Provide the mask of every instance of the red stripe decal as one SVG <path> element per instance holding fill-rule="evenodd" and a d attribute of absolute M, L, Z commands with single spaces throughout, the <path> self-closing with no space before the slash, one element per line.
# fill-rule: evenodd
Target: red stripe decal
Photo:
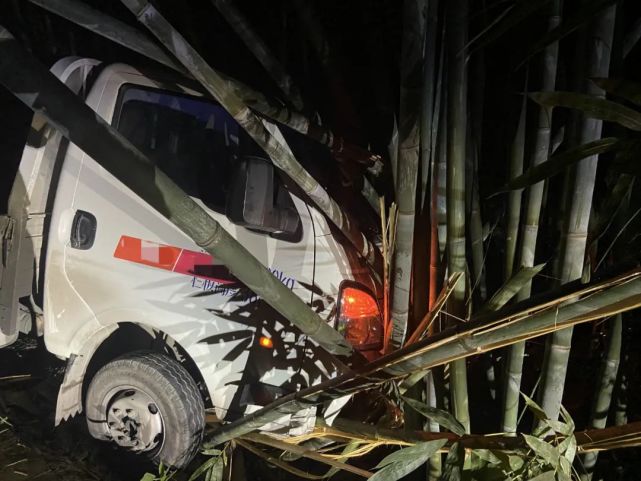
<path fill-rule="evenodd" d="M 114 257 L 124 260 L 182 274 L 208 279 L 225 284 L 233 283 L 237 280 L 231 275 L 225 266 L 215 263 L 213 257 L 208 254 L 157 243 L 123 235 L 116 246 Z"/>

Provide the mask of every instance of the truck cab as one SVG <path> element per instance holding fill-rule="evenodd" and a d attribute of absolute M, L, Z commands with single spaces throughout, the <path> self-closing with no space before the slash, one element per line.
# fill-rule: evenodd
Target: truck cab
<path fill-rule="evenodd" d="M 36 114 L 9 200 L 9 212 L 0 218 L 0 234 L 3 255 L 0 270 L 0 346 L 12 343 L 20 331 L 43 335 L 47 350 L 68 363 L 57 402 L 56 423 L 85 410 L 89 432 L 95 437 L 150 456 L 166 464 L 181 467 L 189 461 L 199 447 L 207 409 L 221 421 L 235 420 L 286 394 L 339 374 L 344 367 L 242 284 L 224 266 L 76 146 Z M 94 59 L 69 58 L 59 61 L 51 71 L 141 151 L 212 216 L 283 283 L 337 329 L 366 357 L 372 358 L 382 349 L 383 329 L 379 304 L 382 289 L 377 276 L 356 254 L 300 190 L 278 169 L 220 105 L 205 95 L 191 80 L 161 72 L 151 72 L 123 64 L 105 65 Z M 313 407 L 306 412 L 289 416 L 262 428 L 296 435 L 313 426 L 314 415 L 323 415 Z"/>

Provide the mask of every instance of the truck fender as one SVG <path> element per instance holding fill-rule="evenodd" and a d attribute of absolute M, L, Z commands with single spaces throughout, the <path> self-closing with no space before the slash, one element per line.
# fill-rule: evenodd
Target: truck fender
<path fill-rule="evenodd" d="M 82 388 L 85 374 L 88 366 L 94 354 L 98 348 L 114 331 L 118 329 L 118 324 L 111 324 L 93 333 L 82 346 L 78 353 L 72 354 L 68 359 L 64 377 L 58 393 L 55 417 L 55 425 L 58 426 L 62 421 L 70 418 L 82 411 Z"/>

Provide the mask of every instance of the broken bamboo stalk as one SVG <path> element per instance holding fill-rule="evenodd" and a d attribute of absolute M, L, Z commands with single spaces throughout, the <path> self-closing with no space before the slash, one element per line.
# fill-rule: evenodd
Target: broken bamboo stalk
<path fill-rule="evenodd" d="M 423 60 L 423 45 L 425 34 L 425 24 L 424 15 L 426 8 L 425 0 L 408 0 L 403 3 L 403 29 L 400 88 L 399 142 L 396 184 L 396 197 L 398 208 L 398 221 L 397 242 L 393 254 L 393 274 L 391 308 L 391 316 L 392 330 L 390 339 L 392 348 L 400 348 L 405 341 L 408 331 L 409 316 L 412 282 L 412 274 L 415 221 L 416 213 L 416 198 L 419 170 L 421 130 L 421 87 Z"/>
<path fill-rule="evenodd" d="M 330 353 L 348 355 L 353 349 L 344 338 L 279 280 L 198 204 L 152 163 L 133 145 L 99 116 L 18 44 L 14 38 L 4 27 L 0 26 L 0 83 L 32 110 L 42 115 L 66 137 L 175 225 L 198 245 L 225 265 L 239 280 L 298 328 L 312 338 Z"/>
<path fill-rule="evenodd" d="M 324 436 L 344 440 L 357 440 L 365 442 L 379 442 L 391 445 L 407 446 L 422 442 L 444 439 L 448 441 L 441 451 L 446 452 L 453 443 L 459 442 L 467 449 L 486 449 L 498 451 L 511 451 L 519 449 L 528 449 L 528 445 L 523 437 L 506 434 L 467 434 L 460 436 L 450 432 L 431 432 L 381 428 L 376 426 L 342 418 L 337 418 L 330 428 L 321 422 L 317 424 L 319 430 Z M 578 451 L 583 453 L 628 447 L 641 447 L 641 422 L 635 422 L 626 425 L 603 428 L 594 428 L 574 433 L 577 443 Z M 546 442 L 557 441 L 561 439 L 558 433 L 546 438 Z"/>
<path fill-rule="evenodd" d="M 382 167 L 381 157 L 362 147 L 353 144 L 331 130 L 278 102 L 271 102 L 261 93 L 238 81 L 218 72 L 219 76 L 228 82 L 228 88 L 232 90 L 248 105 L 261 116 L 287 126 L 311 139 L 324 145 L 340 160 L 359 163 L 367 167 L 377 176 Z M 182 65 L 141 32 L 127 24 L 77 0 L 28 0 L 39 6 L 74 23 L 158 63 L 177 71 L 184 75 L 190 75 Z"/>
<path fill-rule="evenodd" d="M 261 120 L 236 93 L 215 70 L 210 67 L 200 55 L 148 0 L 121 0 L 140 22 L 148 28 L 172 54 L 176 56 L 192 75 L 228 112 L 267 154 L 275 165 L 286 173 L 310 198 L 333 224 L 340 230 L 356 249 L 358 254 L 379 272 L 382 270 L 382 259 L 379 249 L 366 238 L 358 228 L 356 222 L 328 194 L 323 188 L 298 162 L 285 141 L 271 134 Z"/>
<path fill-rule="evenodd" d="M 551 333 L 567 327 L 624 312 L 641 306 L 641 269 L 637 269 L 612 279 L 593 284 L 550 301 L 502 316 L 498 314 L 461 324 L 391 353 L 369 364 L 319 384 L 285 396 L 263 408 L 221 428 L 206 442 L 206 446 L 213 446 L 258 429 L 265 424 L 286 415 L 332 399 L 374 387 L 394 379 L 401 379 L 415 372 L 428 369 L 513 344 L 517 342 Z"/>
<path fill-rule="evenodd" d="M 298 110 L 303 110 L 303 102 L 299 90 L 296 86 L 291 77 L 259 36 L 251 27 L 248 21 L 239 10 L 232 0 L 211 0 L 214 5 L 230 26 L 262 66 L 279 88 L 285 95 L 288 101 Z"/>

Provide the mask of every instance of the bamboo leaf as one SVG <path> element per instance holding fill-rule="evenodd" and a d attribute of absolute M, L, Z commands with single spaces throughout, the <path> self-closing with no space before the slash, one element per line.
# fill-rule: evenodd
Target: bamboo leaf
<path fill-rule="evenodd" d="M 560 421 L 547 419 L 544 423 L 551 429 L 557 433 L 568 436 L 573 432 L 573 427 L 566 423 Z"/>
<path fill-rule="evenodd" d="M 545 461 L 548 464 L 556 468 L 559 463 L 559 452 L 554 447 L 543 440 L 536 437 L 525 434 L 522 435 L 525 441 L 538 457 Z"/>
<path fill-rule="evenodd" d="M 528 481 L 556 481 L 555 475 L 555 471 L 547 471 L 536 476 L 528 479 Z"/>
<path fill-rule="evenodd" d="M 441 440 L 430 441 L 422 443 L 418 443 L 412 446 L 400 449 L 392 453 L 381 460 L 375 468 L 379 469 L 393 463 L 404 462 L 422 456 L 426 453 L 428 453 L 427 457 L 429 457 L 438 451 L 448 441 L 445 439 L 439 439 Z"/>
<path fill-rule="evenodd" d="M 576 455 L 577 450 L 577 446 L 576 437 L 573 435 L 568 438 L 570 440 L 567 447 L 563 453 L 564 458 L 568 460 L 571 464 L 573 462 Z"/>
<path fill-rule="evenodd" d="M 402 399 L 413 409 L 425 417 L 437 423 L 447 429 L 458 435 L 465 435 L 465 427 L 450 413 L 441 409 L 435 408 L 414 399 L 403 397 Z"/>
<path fill-rule="evenodd" d="M 575 424 L 571 416 L 564 406 L 562 404 L 560 407 L 560 412 L 562 419 L 572 428 L 573 432 L 575 428 Z"/>
<path fill-rule="evenodd" d="M 556 92 L 541 92 L 533 93 L 529 95 L 532 100 L 545 107 L 563 107 L 578 110 L 588 117 L 617 123 L 632 130 L 641 131 L 641 113 L 615 102 L 596 97 L 586 94 L 571 92 L 558 91 Z"/>
<path fill-rule="evenodd" d="M 381 469 L 370 478 L 371 481 L 395 481 L 402 478 L 422 465 L 433 455 L 447 443 L 446 439 L 437 440 L 420 443 L 410 447 L 404 448 L 389 455 L 382 460 L 376 467 Z"/>
<path fill-rule="evenodd" d="M 532 399 L 522 392 L 521 394 L 527 406 L 537 419 L 543 421 L 547 420 L 547 416 L 543 409 Z"/>
<path fill-rule="evenodd" d="M 611 78 L 591 78 L 592 82 L 605 91 L 610 94 L 624 99 L 638 106 L 641 106 L 641 83 L 636 82 L 625 79 Z"/>
<path fill-rule="evenodd" d="M 513 179 L 493 195 L 518 189 L 523 189 L 562 172 L 569 166 L 587 157 L 604 153 L 619 149 L 623 149 L 629 142 L 620 140 L 609 136 L 608 138 L 600 139 L 568 150 L 562 153 L 552 156 L 548 160 L 529 169 L 522 175 Z"/>
<path fill-rule="evenodd" d="M 501 461 L 501 465 L 504 466 L 506 471 L 515 472 L 519 471 L 523 467 L 525 463 L 524 458 L 526 457 L 518 454 L 513 454 L 506 452 L 500 451 L 496 451 L 495 454 L 497 458 Z"/>
<path fill-rule="evenodd" d="M 561 472 L 564 474 L 569 477 L 571 473 L 571 463 L 564 457 L 560 457 L 560 464 Z"/>
<path fill-rule="evenodd" d="M 352 440 L 345 446 L 341 454 L 345 456 L 351 453 L 357 449 L 362 443 L 356 440 Z M 325 475 L 326 478 L 330 478 L 339 472 L 341 470 L 337 467 L 331 467 Z M 341 457 L 337 460 L 341 461 L 345 458 Z"/>
<path fill-rule="evenodd" d="M 222 479 L 222 472 L 223 464 L 221 456 L 211 458 L 205 462 L 194 471 L 188 479 L 188 481 L 196 481 L 199 477 L 205 473 L 210 471 L 216 474 L 212 479 L 212 481 L 218 481 Z M 218 472 L 220 472 L 220 476 L 218 476 Z"/>
<path fill-rule="evenodd" d="M 447 455 L 441 481 L 460 481 L 462 478 L 462 474 L 465 457 L 465 449 L 456 441 L 450 448 Z"/>
<path fill-rule="evenodd" d="M 481 310 L 496 311 L 502 308 L 508 302 L 529 282 L 547 265 L 543 263 L 533 267 L 521 267 L 518 272 L 511 277 L 492 297 Z"/>

